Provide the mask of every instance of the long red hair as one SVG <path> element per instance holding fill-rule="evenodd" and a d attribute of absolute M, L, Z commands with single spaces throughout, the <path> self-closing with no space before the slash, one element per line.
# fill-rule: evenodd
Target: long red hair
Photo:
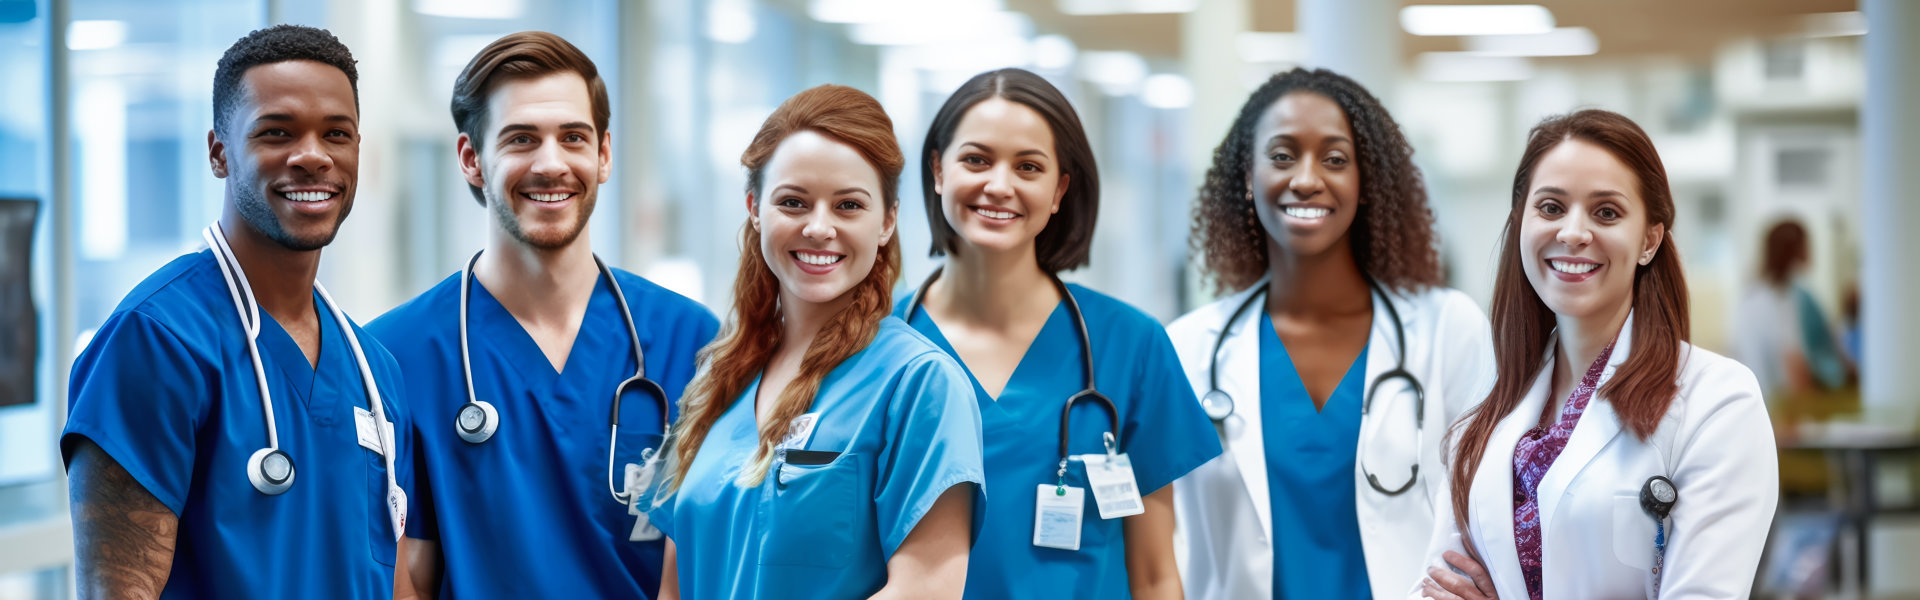
<path fill-rule="evenodd" d="M 780 285 L 761 252 L 759 230 L 742 224 L 742 248 L 729 323 L 714 342 L 699 353 L 703 369 L 680 400 L 680 417 L 672 428 L 671 478 L 664 482 L 665 495 L 677 489 L 711 428 L 765 367 L 783 339 L 782 318 L 778 300 Z M 740 160 L 748 171 L 747 192 L 758 196 L 765 168 L 780 143 L 797 132 L 814 131 L 859 151 L 879 173 L 885 209 L 890 213 L 898 207 L 898 180 L 905 163 L 889 118 L 876 100 L 855 88 L 823 84 L 789 98 L 769 116 Z M 848 306 L 824 323 L 803 356 L 799 376 L 782 391 L 768 420 L 758 426 L 759 445 L 749 465 L 741 472 L 740 484 L 759 486 L 771 464 L 773 447 L 784 438 L 795 418 L 809 411 L 823 378 L 836 366 L 869 344 L 876 335 L 882 320 L 892 312 L 891 292 L 899 277 L 902 262 L 897 235 L 883 245 L 868 276 L 846 293 L 854 296 Z"/>
<path fill-rule="evenodd" d="M 1496 425 L 1520 405 L 1543 366 L 1555 325 L 1555 317 L 1526 278 L 1520 252 L 1520 231 L 1533 172 L 1541 157 L 1564 141 L 1578 139 L 1605 149 L 1633 171 L 1647 209 L 1648 226 L 1661 225 L 1666 229 L 1651 263 L 1636 267 L 1632 289 L 1633 339 L 1630 355 L 1598 393 L 1610 402 L 1623 425 L 1643 440 L 1652 434 L 1677 393 L 1681 343 L 1689 339 L 1689 302 L 1681 264 L 1674 243 L 1674 204 L 1666 174 L 1653 143 L 1639 126 L 1620 114 L 1592 109 L 1548 118 L 1533 128 L 1513 182 L 1511 207 L 1492 302 L 1492 327 L 1498 379 L 1488 398 L 1462 416 L 1448 436 L 1459 435 L 1459 443 L 1453 459 L 1451 501 L 1465 547 L 1471 552 L 1467 523 L 1469 490 Z"/>

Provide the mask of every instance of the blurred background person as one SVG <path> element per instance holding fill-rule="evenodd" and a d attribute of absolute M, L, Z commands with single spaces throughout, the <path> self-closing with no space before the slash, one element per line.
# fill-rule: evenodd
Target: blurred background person
<path fill-rule="evenodd" d="M 1850 379 L 1852 367 L 1838 331 L 1830 324 L 1822 307 L 1800 279 L 1811 264 L 1808 231 L 1796 220 L 1784 220 L 1767 229 L 1761 254 L 1763 261 L 1756 280 L 1749 287 L 1732 313 L 1733 356 L 1749 367 L 1770 394 L 1798 394 L 1816 390 L 1829 390 L 1841 387 Z"/>

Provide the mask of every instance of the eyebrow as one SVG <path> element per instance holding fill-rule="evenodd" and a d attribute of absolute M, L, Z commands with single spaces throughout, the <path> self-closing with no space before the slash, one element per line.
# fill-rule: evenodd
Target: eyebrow
<path fill-rule="evenodd" d="M 1297 141 L 1296 137 L 1290 134 L 1282 134 L 1273 135 L 1268 141 L 1266 145 L 1271 147 L 1282 141 Z M 1323 141 L 1328 144 L 1341 142 L 1352 143 L 1352 140 L 1345 136 L 1339 135 L 1326 136 Z"/>
<path fill-rule="evenodd" d="M 536 125 L 515 123 L 502 126 L 496 134 L 496 137 L 504 136 L 509 133 L 520 132 L 536 132 L 540 130 Z M 577 121 L 565 123 L 557 127 L 561 130 L 582 130 L 590 132 L 594 131 L 594 126 L 586 122 Z"/>
<path fill-rule="evenodd" d="M 298 120 L 295 116 L 287 113 L 272 113 L 258 116 L 253 122 L 257 124 L 263 122 L 290 122 Z M 354 123 L 355 121 L 351 116 L 343 115 L 328 115 L 321 120 L 328 122 L 339 122 Z"/>
<path fill-rule="evenodd" d="M 1016 153 L 1016 156 L 1022 156 L 1035 155 L 1045 157 L 1050 156 L 1045 152 L 1038 149 L 1029 149 Z M 968 141 L 961 144 L 964 146 L 973 146 L 984 152 L 992 153 L 993 149 L 987 145 L 977 142 Z"/>
<path fill-rule="evenodd" d="M 861 187 L 856 186 L 836 190 L 833 195 L 837 196 L 853 194 L 857 193 L 871 197 L 872 195 L 869 191 Z M 784 189 L 803 195 L 810 195 L 809 191 L 802 187 L 794 184 L 781 184 L 775 187 L 773 191 L 777 192 Z"/>
<path fill-rule="evenodd" d="M 1571 195 L 1564 189 L 1552 186 L 1543 186 L 1534 190 L 1533 195 L 1547 194 L 1564 196 Z M 1624 193 L 1616 190 L 1606 189 L 1592 191 L 1588 196 L 1591 197 L 1619 197 L 1623 198 L 1628 196 Z"/>

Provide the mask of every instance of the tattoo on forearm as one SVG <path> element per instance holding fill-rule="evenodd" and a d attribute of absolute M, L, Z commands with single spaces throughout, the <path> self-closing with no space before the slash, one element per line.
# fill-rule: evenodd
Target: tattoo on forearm
<path fill-rule="evenodd" d="M 81 598 L 157 598 L 165 585 L 173 560 L 178 531 L 178 517 L 95 444 L 82 441 L 70 465 L 70 500 L 74 531 L 77 589 Z"/>

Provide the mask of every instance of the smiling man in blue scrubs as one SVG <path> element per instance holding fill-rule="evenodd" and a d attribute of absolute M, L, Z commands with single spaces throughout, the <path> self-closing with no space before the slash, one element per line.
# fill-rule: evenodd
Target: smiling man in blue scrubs
<path fill-rule="evenodd" d="M 658 591 L 664 542 L 625 497 L 627 464 L 640 465 L 644 450 L 658 447 L 669 408 L 694 373 L 695 355 L 715 334 L 719 323 L 703 306 L 630 273 L 604 267 L 591 251 L 587 228 L 599 187 L 611 174 L 610 102 L 594 63 L 574 45 L 547 32 L 506 35 L 480 51 L 456 79 L 452 103 L 461 171 L 490 218 L 487 245 L 452 276 L 369 325 L 406 368 L 415 434 L 421 441 L 417 514 L 407 531 L 413 568 L 401 577 L 421 597 L 496 598 L 647 598 Z"/>
<path fill-rule="evenodd" d="M 77 588 L 81 598 L 384 598 L 392 595 L 397 533 L 404 523 L 410 459 L 408 435 L 389 426 L 402 421 L 399 374 L 391 357 L 343 316 L 315 280 L 322 248 L 331 242 L 354 202 L 360 136 L 355 63 L 347 48 L 325 30 L 280 25 L 248 34 L 227 50 L 214 75 L 214 128 L 208 135 L 211 171 L 226 182 L 223 216 L 202 235 L 211 247 L 174 260 L 139 284 L 112 313 L 74 364 L 62 453 L 67 463 L 75 538 Z"/>

